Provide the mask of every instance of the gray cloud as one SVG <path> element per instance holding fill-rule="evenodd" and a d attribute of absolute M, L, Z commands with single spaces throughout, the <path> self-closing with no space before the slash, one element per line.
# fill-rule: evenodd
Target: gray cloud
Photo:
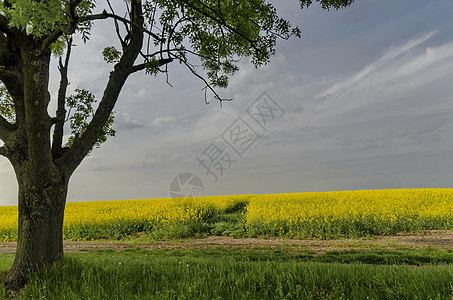
<path fill-rule="evenodd" d="M 139 123 L 138 121 L 133 119 L 130 115 L 129 113 L 125 113 L 117 112 L 115 115 L 115 123 L 114 127 L 118 130 L 129 130 L 144 127 L 144 125 Z"/>

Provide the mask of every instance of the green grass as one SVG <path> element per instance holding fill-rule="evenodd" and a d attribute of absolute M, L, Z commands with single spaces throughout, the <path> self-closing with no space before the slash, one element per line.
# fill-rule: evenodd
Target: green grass
<path fill-rule="evenodd" d="M 240 201 L 233 206 L 228 208 L 223 211 L 214 211 L 205 218 L 198 220 L 191 220 L 178 224 L 174 224 L 170 227 L 159 227 L 147 226 L 146 224 L 123 220 L 119 220 L 113 223 L 99 224 L 88 224 L 75 226 L 68 228 L 63 228 L 64 235 L 66 240 L 89 240 L 104 239 L 119 240 L 132 237 L 138 233 L 144 233 L 153 240 L 170 239 L 178 239 L 192 237 L 199 238 L 209 236 L 220 236 L 243 237 L 247 235 L 245 230 L 242 213 L 243 213 L 248 202 Z M 4 233 L 4 240 L 17 240 L 17 230 Z"/>
<path fill-rule="evenodd" d="M 326 222 L 323 217 L 295 224 L 289 224 L 285 221 L 277 222 L 270 224 L 259 221 L 253 222 L 247 225 L 246 230 L 247 235 L 251 237 L 276 236 L 301 239 L 310 238 L 326 239 L 341 238 L 356 238 L 366 236 L 385 236 L 394 235 L 401 232 L 421 233 L 427 230 L 441 229 L 452 230 L 453 226 L 451 216 L 414 219 L 402 217 L 395 221 L 387 220 L 375 220 L 373 216 L 369 216 L 358 220 L 346 219 L 342 219 Z"/>
<path fill-rule="evenodd" d="M 279 251 L 236 251 L 219 248 L 208 250 L 176 250 L 170 251 L 160 250 L 150 251 L 139 249 L 119 252 L 103 251 L 92 253 L 68 254 L 62 262 L 33 276 L 22 295 L 22 299 L 453 299 L 453 265 L 446 264 L 453 260 L 453 253 L 434 249 L 427 249 L 420 251 L 405 249 L 390 251 L 379 250 L 363 251 L 330 252 L 317 256 L 308 250 L 300 254 L 290 254 Z M 0 271 L 5 272 L 12 262 L 13 255 L 0 255 Z M 391 261 L 396 256 L 407 258 L 412 257 L 414 265 L 427 264 L 422 267 L 407 266 L 405 260 Z M 348 265 L 337 263 L 347 261 Z M 374 256 L 382 259 L 369 258 Z M 401 265 L 387 265 L 395 263 Z"/>
<path fill-rule="evenodd" d="M 213 249 L 203 250 L 188 249 L 166 250 L 147 250 L 138 248 L 126 250 L 122 252 L 139 253 L 161 257 L 163 256 L 188 257 L 204 259 L 217 259 L 228 258 L 235 261 L 278 262 L 298 263 L 309 262 L 332 263 L 340 263 L 347 264 L 356 263 L 372 265 L 407 265 L 416 266 L 439 265 L 453 264 L 453 251 L 448 251 L 431 248 L 427 248 L 419 250 L 402 248 L 395 250 L 380 249 L 360 250 L 345 250 L 341 251 L 333 250 L 317 255 L 314 251 L 307 249 L 294 253 L 281 250 L 274 250 L 270 251 L 262 250 L 237 250 L 218 247 Z"/>
<path fill-rule="evenodd" d="M 238 202 L 235 206 L 231 207 L 224 211 L 214 213 L 205 219 L 194 221 L 188 223 L 176 224 L 170 228 L 162 228 L 154 230 L 153 229 L 146 231 L 146 235 L 151 238 L 156 240 L 165 239 L 177 239 L 193 237 L 200 238 L 210 236 L 228 236 L 238 238 L 247 236 L 244 225 L 242 213 L 245 211 L 246 202 Z M 123 238 L 128 235 L 119 234 L 117 237 Z"/>

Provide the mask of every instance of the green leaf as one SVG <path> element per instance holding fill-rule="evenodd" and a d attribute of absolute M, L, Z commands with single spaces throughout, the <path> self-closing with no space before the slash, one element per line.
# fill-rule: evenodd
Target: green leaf
<path fill-rule="evenodd" d="M 71 147 L 77 136 L 79 136 L 84 133 L 93 117 L 95 112 L 93 105 L 97 102 L 93 93 L 86 90 L 77 88 L 74 95 L 67 97 L 66 102 L 69 112 L 69 118 L 71 135 L 64 147 Z M 112 112 L 109 118 L 103 128 L 103 133 L 95 143 L 95 147 L 99 148 L 101 144 L 106 141 L 109 136 L 115 136 L 116 131 L 112 128 L 114 121 L 114 116 L 115 112 Z"/>
<path fill-rule="evenodd" d="M 114 47 L 112 46 L 110 47 L 108 47 L 104 48 L 103 52 L 102 52 L 104 59 L 107 63 L 115 63 L 119 61 L 121 57 L 122 53 Z"/>
<path fill-rule="evenodd" d="M 47 0 L 43 1 L 29 0 L 9 0 L 11 6 L 6 8 L 2 0 L 0 7 L 0 12 L 9 19 L 9 26 L 25 30 L 28 33 L 36 37 L 42 37 L 50 33 L 56 29 L 60 28 L 69 23 L 69 4 L 71 0 Z M 95 6 L 95 0 L 82 0 L 75 9 L 76 14 L 81 17 L 91 14 Z M 91 27 L 88 22 L 78 28 L 82 33 L 85 38 L 90 33 L 87 33 Z"/>

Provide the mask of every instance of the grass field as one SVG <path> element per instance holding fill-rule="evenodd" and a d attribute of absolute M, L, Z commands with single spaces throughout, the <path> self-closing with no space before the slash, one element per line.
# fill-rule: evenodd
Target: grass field
<path fill-rule="evenodd" d="M 453 258 L 453 253 L 437 251 L 418 251 L 406 250 L 375 253 L 374 257 L 365 251 L 327 253 L 321 256 L 314 256 L 309 253 L 295 255 L 276 251 L 238 251 L 222 249 L 202 250 L 148 251 L 137 249 L 129 251 L 117 252 L 110 251 L 67 255 L 64 260 L 52 268 L 34 275 L 22 294 L 21 299 L 452 299 L 453 281 L 453 266 L 448 264 Z M 0 258 L 0 271 L 5 271 L 12 262 L 12 255 L 2 254 Z M 444 261 L 439 265 L 433 265 L 440 261 Z M 0 291 L 5 299 L 5 291 Z"/>

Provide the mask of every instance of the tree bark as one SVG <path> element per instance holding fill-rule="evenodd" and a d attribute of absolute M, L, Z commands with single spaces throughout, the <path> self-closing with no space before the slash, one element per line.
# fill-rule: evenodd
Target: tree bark
<path fill-rule="evenodd" d="M 18 291 L 26 284 L 29 275 L 41 267 L 51 265 L 63 256 L 63 223 L 64 213 L 68 184 L 61 172 L 54 166 L 54 179 L 46 184 L 35 186 L 36 176 L 33 172 L 28 172 L 26 167 L 23 167 L 19 170 L 15 169 L 19 185 L 19 205 L 18 240 L 15 258 L 11 269 L 5 278 L 5 284 L 8 289 Z"/>

